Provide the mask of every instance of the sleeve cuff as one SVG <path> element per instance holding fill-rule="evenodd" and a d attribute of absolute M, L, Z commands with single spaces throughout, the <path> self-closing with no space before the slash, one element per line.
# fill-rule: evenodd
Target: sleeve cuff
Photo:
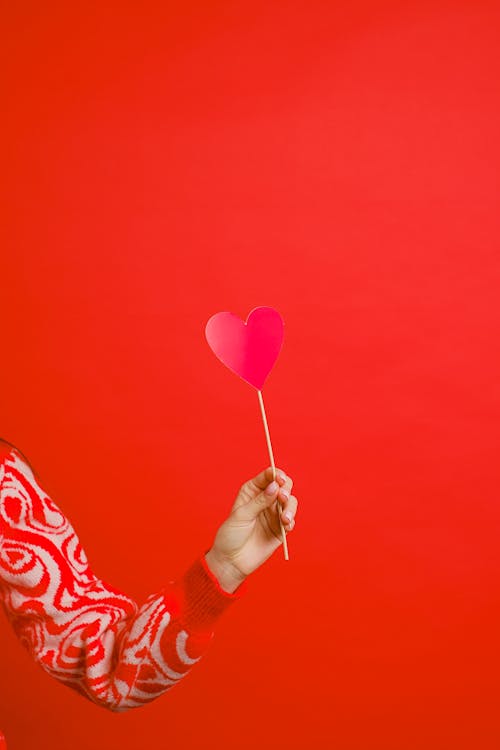
<path fill-rule="evenodd" d="M 224 591 L 216 578 L 207 566 L 204 555 L 186 571 L 182 582 L 185 596 L 183 617 L 187 629 L 211 631 L 215 623 L 231 604 L 242 596 L 246 588 L 245 582 L 232 594 Z"/>

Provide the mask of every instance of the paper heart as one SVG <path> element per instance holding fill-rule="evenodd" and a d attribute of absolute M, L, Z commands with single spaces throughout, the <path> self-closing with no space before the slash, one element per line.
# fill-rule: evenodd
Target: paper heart
<path fill-rule="evenodd" d="M 229 369 L 258 390 L 261 390 L 265 381 L 276 361 L 282 347 L 284 323 L 278 312 L 271 307 L 257 307 L 251 311 L 245 322 L 232 312 L 221 312 L 212 316 L 206 326 L 206 337 L 209 345 L 215 354 Z"/>

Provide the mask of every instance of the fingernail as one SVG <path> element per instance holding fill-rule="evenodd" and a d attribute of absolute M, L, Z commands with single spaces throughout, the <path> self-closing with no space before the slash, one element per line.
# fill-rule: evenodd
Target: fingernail
<path fill-rule="evenodd" d="M 274 480 L 272 483 L 268 485 L 265 491 L 266 494 L 270 496 L 276 493 L 278 489 L 278 485 Z"/>
<path fill-rule="evenodd" d="M 283 515 L 284 520 L 285 518 L 286 523 L 290 523 L 293 521 L 293 517 L 291 513 L 289 512 L 285 512 Z"/>
<path fill-rule="evenodd" d="M 289 492 L 286 490 L 282 490 L 284 489 L 280 490 L 280 496 L 286 500 L 288 500 L 290 496 Z"/>
<path fill-rule="evenodd" d="M 285 473 L 281 470 L 277 470 L 276 474 L 278 475 L 276 476 L 284 481 L 286 481 L 287 477 Z"/>

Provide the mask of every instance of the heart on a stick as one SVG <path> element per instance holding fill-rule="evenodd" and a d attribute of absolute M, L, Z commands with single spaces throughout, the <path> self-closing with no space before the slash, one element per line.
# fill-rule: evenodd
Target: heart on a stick
<path fill-rule="evenodd" d="M 283 341 L 284 326 L 282 318 L 277 311 L 269 307 L 257 307 L 251 311 L 245 322 L 232 312 L 221 312 L 212 316 L 206 326 L 206 336 L 208 344 L 218 358 L 232 371 L 260 392 L 279 355 Z"/>

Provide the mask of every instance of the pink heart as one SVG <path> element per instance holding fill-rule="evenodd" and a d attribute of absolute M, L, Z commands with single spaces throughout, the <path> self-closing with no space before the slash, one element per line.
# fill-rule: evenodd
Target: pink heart
<path fill-rule="evenodd" d="M 209 345 L 217 357 L 231 370 L 256 389 L 261 390 L 265 381 L 276 361 L 282 347 L 284 322 L 278 312 L 270 307 L 257 307 L 251 311 L 245 323 L 236 315 L 229 312 L 221 312 L 212 316 L 206 326 L 206 337 Z"/>

